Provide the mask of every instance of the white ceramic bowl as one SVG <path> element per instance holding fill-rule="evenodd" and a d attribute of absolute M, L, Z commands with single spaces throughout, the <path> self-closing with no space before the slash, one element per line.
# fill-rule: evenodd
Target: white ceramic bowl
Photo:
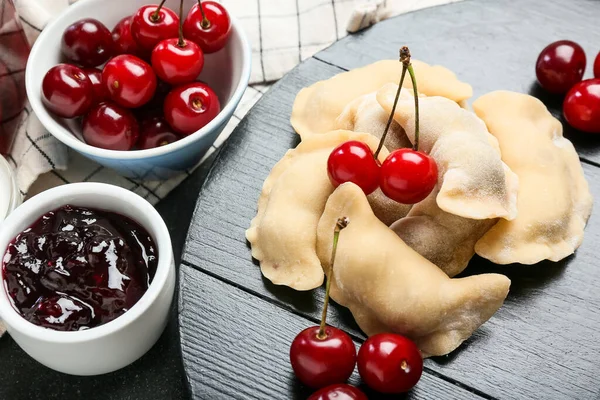
<path fill-rule="evenodd" d="M 113 211 L 129 217 L 144 227 L 153 238 L 158 248 L 158 264 L 155 276 L 146 292 L 135 305 L 121 316 L 106 324 L 83 331 L 65 332 L 42 328 L 27 321 L 14 309 L 6 291 L 1 267 L 0 276 L 2 284 L 0 291 L 0 315 L 12 337 L 22 349 L 39 362 L 57 371 L 77 375 L 93 375 L 107 373 L 121 368 L 135 361 L 149 350 L 158 339 L 166 325 L 174 291 L 175 279 L 174 260 L 169 232 L 164 222 L 156 210 L 146 200 L 131 192 L 115 186 L 95 183 L 77 183 L 48 190 L 32 198 L 16 209 L 3 223 L 0 232 L 0 252 L 2 259 L 9 243 L 21 232 L 30 226 L 43 214 L 67 204 Z"/>
<path fill-rule="evenodd" d="M 61 142 L 85 156 L 130 178 L 148 180 L 158 180 L 167 178 L 198 163 L 226 125 L 240 101 L 249 81 L 251 60 L 251 47 L 238 21 L 232 16 L 232 30 L 230 39 L 226 47 L 218 52 L 206 55 L 204 68 L 199 78 L 211 85 L 220 99 L 221 111 L 216 118 L 203 128 L 187 137 L 167 146 L 148 150 L 132 151 L 116 151 L 101 149 L 85 144 L 81 138 L 81 128 L 78 120 L 66 120 L 49 113 L 41 102 L 41 83 L 46 72 L 55 65 L 65 61 L 61 54 L 60 46 L 63 32 L 70 24 L 83 18 L 94 18 L 100 20 L 111 30 L 119 20 L 134 13 L 140 6 L 148 4 L 148 0 L 79 0 L 47 25 L 34 44 L 28 60 L 26 72 L 26 84 L 27 94 L 33 110 L 46 129 Z M 177 12 L 179 0 L 167 0 L 165 5 Z M 198 1 L 194 0 L 184 0 L 185 10 L 189 10 Z"/>

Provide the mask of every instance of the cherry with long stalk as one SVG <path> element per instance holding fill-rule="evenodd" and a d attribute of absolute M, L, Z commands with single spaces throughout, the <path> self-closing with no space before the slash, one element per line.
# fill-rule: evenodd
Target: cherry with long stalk
<path fill-rule="evenodd" d="M 194 81 L 200 74 L 204 65 L 204 54 L 198 45 L 192 41 L 184 38 L 183 27 L 183 0 L 180 0 L 178 37 L 166 39 L 157 44 L 152 52 L 151 61 L 154 70 L 158 77 L 168 84 L 177 85 L 188 83 Z"/>
<path fill-rule="evenodd" d="M 390 117 L 393 118 L 400 95 L 406 70 L 408 72 L 412 81 L 415 110 L 415 130 L 413 148 L 409 149 L 405 148 L 396 150 L 390 153 L 381 166 L 380 187 L 386 196 L 400 203 L 407 204 L 414 204 L 423 200 L 433 191 L 438 179 L 438 169 L 435 160 L 423 152 L 419 151 L 419 98 L 416 77 L 411 62 L 411 56 L 408 47 L 404 46 L 400 51 L 400 61 L 404 67 L 400 83 L 394 101 Z M 382 138 L 381 147 L 389 128 L 389 122 Z"/>
<path fill-rule="evenodd" d="M 333 279 L 335 259 L 340 233 L 349 223 L 348 218 L 338 218 L 334 230 L 331 260 L 328 270 L 325 297 L 320 325 L 311 327 L 304 330 L 297 335 L 291 345 L 290 352 L 290 361 L 295 374 L 301 382 L 310 387 L 317 389 L 337 383 L 343 383 L 349 378 L 355 368 L 356 360 L 356 350 L 353 342 L 349 335 L 340 329 L 327 325 L 326 321 L 331 285 Z"/>
<path fill-rule="evenodd" d="M 197 4 L 194 5 L 188 14 L 183 25 L 184 35 L 187 39 L 192 40 L 200 46 L 204 53 L 213 53 L 219 51 L 226 45 L 231 33 L 231 21 L 227 10 L 218 2 L 209 0 L 205 1 L 198 0 Z"/>
<path fill-rule="evenodd" d="M 328 174 L 332 183 L 335 187 L 346 182 L 352 182 L 356 184 L 368 195 L 379 187 L 390 198 L 398 202 L 406 204 L 413 204 L 422 200 L 433 190 L 437 181 L 437 166 L 434 160 L 425 153 L 418 151 L 419 141 L 419 110 L 417 81 L 411 62 L 411 56 L 408 47 L 404 46 L 400 50 L 400 61 L 402 65 L 402 73 L 390 115 L 376 151 L 373 153 L 366 143 L 358 141 L 348 141 L 335 148 L 330 155 L 328 161 Z M 381 165 L 379 157 L 391 125 L 407 71 L 411 78 L 413 88 L 415 105 L 415 139 L 412 149 L 399 149 L 392 152 Z"/>

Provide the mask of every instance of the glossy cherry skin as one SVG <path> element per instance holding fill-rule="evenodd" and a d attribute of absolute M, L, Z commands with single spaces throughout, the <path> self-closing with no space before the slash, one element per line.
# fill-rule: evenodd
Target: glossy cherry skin
<path fill-rule="evenodd" d="M 156 19 L 154 19 L 154 14 L 159 5 L 146 5 L 139 8 L 132 18 L 131 27 L 131 34 L 138 45 L 143 49 L 150 51 L 162 40 L 178 36 L 179 28 L 179 19 L 176 13 L 166 7 L 162 7 L 159 11 Z"/>
<path fill-rule="evenodd" d="M 379 187 L 380 173 L 380 166 L 378 161 L 374 157 L 372 150 L 363 142 L 352 140 L 343 143 L 336 147 L 331 153 L 328 159 L 327 166 L 328 173 L 331 183 L 336 187 L 346 182 L 352 182 L 357 185 L 368 195 Z"/>
<path fill-rule="evenodd" d="M 138 145 L 139 149 L 149 149 L 163 146 L 175 142 L 181 138 L 176 134 L 162 117 L 150 117 L 140 121 L 139 126 L 139 136 Z"/>
<path fill-rule="evenodd" d="M 357 388 L 351 385 L 347 384 L 334 384 L 321 389 L 311 395 L 307 400 L 368 400 L 367 396 L 361 391 Z"/>
<path fill-rule="evenodd" d="M 137 57 L 128 54 L 116 56 L 105 65 L 102 75 L 102 81 L 112 100 L 123 107 L 134 108 L 142 106 L 152 99 L 157 86 L 157 78 L 152 68 L 149 64 Z"/>
<path fill-rule="evenodd" d="M 94 67 L 105 63 L 113 54 L 114 45 L 111 33 L 106 26 L 96 19 L 87 18 L 78 21 L 66 28 L 63 34 L 61 46 L 61 50 L 66 57 L 72 61 L 85 67 Z"/>
<path fill-rule="evenodd" d="M 584 132 L 593 133 L 600 133 L 600 78 L 595 78 L 580 82 L 573 87 L 566 95 L 563 105 L 563 113 L 566 120 L 571 126 Z"/>
<path fill-rule="evenodd" d="M 42 101 L 49 110 L 60 117 L 69 118 L 80 116 L 87 112 L 92 105 L 94 98 L 94 90 L 93 85 L 84 71 L 79 67 L 69 64 L 58 64 L 50 69 L 44 77 L 42 84 Z"/>
<path fill-rule="evenodd" d="M 424 153 L 410 149 L 403 148 L 396 150 L 389 154 L 381 166 L 380 187 L 384 194 L 391 199 L 403 204 L 415 204 L 426 198 L 432 191 L 437 183 L 438 175 L 438 170 L 437 165 L 434 159 Z"/>
<path fill-rule="evenodd" d="M 151 60 L 152 66 L 157 76 L 164 81 L 172 85 L 177 85 L 191 82 L 195 80 L 203 69 L 204 63 L 204 56 L 202 50 L 194 42 L 184 39 L 182 47 L 178 44 L 180 39 L 173 38 L 161 41 L 152 52 Z"/>
<path fill-rule="evenodd" d="M 400 335 L 389 333 L 383 333 L 369 337 L 363 344 L 358 353 L 358 370 L 363 381 L 370 387 L 378 392 L 392 394 L 407 392 L 415 386 L 421 377 L 423 369 L 423 360 L 419 350 L 414 342 Z"/>
<path fill-rule="evenodd" d="M 599 52 L 595 59 L 593 69 L 594 77 L 596 78 L 600 78 L 600 52 Z"/>
<path fill-rule="evenodd" d="M 326 338 L 318 339 L 319 326 L 314 326 L 304 330 L 297 335 L 292 343 L 290 350 L 290 359 L 293 371 L 298 379 L 305 385 L 315 389 L 322 388 L 333 384 L 346 382 L 354 370 L 356 363 L 356 350 L 353 342 L 349 335 L 339 329 L 329 326 L 325 328 Z"/>
<path fill-rule="evenodd" d="M 127 54 L 131 54 L 140 57 L 144 56 L 144 52 L 133 38 L 131 31 L 131 24 L 133 16 L 128 16 L 119 21 L 112 31 L 112 36 L 114 44 L 114 55 Z"/>
<path fill-rule="evenodd" d="M 102 71 L 96 68 L 85 68 L 84 71 L 93 86 L 94 97 L 93 104 L 97 104 L 104 101 L 109 100 L 110 96 L 105 87 L 102 83 Z"/>
<path fill-rule="evenodd" d="M 166 97 L 163 110 L 165 118 L 170 126 L 177 132 L 185 136 L 189 135 L 197 131 L 206 125 L 216 117 L 220 111 L 220 105 L 219 100 L 214 92 L 207 84 L 200 82 L 194 82 L 174 88 Z"/>
<path fill-rule="evenodd" d="M 108 102 L 104 102 L 93 107 L 88 114 L 84 117 L 82 127 L 83 137 L 86 143 L 92 146 L 110 150 L 118 150 L 122 151 L 131 150 L 135 144 L 138 138 L 138 124 L 133 114 L 128 110 L 113 103 Z"/>
<path fill-rule="evenodd" d="M 195 4 L 191 9 L 186 18 L 183 27 L 184 37 L 194 42 L 200 46 L 204 53 L 213 53 L 223 48 L 226 44 L 230 36 L 231 28 L 231 23 L 229 15 L 225 8 L 216 1 L 202 1 L 202 5 L 208 24 L 204 25 L 201 11 L 199 5 Z"/>
<path fill-rule="evenodd" d="M 538 81 L 543 88 L 551 93 L 562 94 L 566 93 L 570 88 L 582 79 L 586 65 L 586 58 L 585 53 L 581 46 L 574 42 L 566 40 L 561 40 L 550 44 L 541 51 L 536 63 L 536 74 Z"/>

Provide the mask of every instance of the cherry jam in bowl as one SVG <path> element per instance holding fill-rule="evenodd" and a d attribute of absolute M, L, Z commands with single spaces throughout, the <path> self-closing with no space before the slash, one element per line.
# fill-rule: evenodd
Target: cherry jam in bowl
<path fill-rule="evenodd" d="M 2 224 L 0 231 L 1 270 L 0 315 L 13 339 L 34 359 L 55 370 L 76 375 L 95 375 L 113 371 L 132 363 L 152 347 L 166 326 L 173 297 L 175 280 L 174 262 L 170 236 L 162 218 L 146 200 L 131 192 L 116 186 L 92 183 L 79 183 L 51 189 L 32 198 L 15 210 Z"/>

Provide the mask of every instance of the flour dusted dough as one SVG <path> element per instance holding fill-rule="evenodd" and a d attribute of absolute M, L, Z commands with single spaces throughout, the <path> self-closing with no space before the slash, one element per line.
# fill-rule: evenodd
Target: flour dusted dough
<path fill-rule="evenodd" d="M 285 155 L 273 168 L 264 183 L 258 203 L 258 211 L 245 235 L 252 246 L 252 256 L 259 261 L 263 275 L 275 284 L 288 286 L 297 290 L 309 290 L 322 285 L 324 276 L 320 262 L 316 254 L 316 231 L 318 222 L 328 197 L 334 190 L 327 173 L 327 160 L 332 150 L 341 143 L 350 140 L 360 140 L 375 150 L 379 141 L 372 135 L 339 130 L 308 138 L 304 140 L 294 149 L 288 151 Z M 380 155 L 381 161 L 387 156 L 388 151 L 384 148 Z"/>
<path fill-rule="evenodd" d="M 334 227 L 338 218 L 346 215 L 351 223 L 340 234 L 331 288 L 331 296 L 334 301 L 349 308 L 361 329 L 368 335 L 384 332 L 396 332 L 414 340 L 425 356 L 445 355 L 453 351 L 500 308 L 509 290 L 510 280 L 503 275 L 487 274 L 452 280 L 444 272 L 410 248 L 397 235 L 374 216 L 363 192 L 353 183 L 342 184 L 330 197 L 318 226 L 318 253 L 324 267 L 328 267 L 331 253 Z"/>
<path fill-rule="evenodd" d="M 336 120 L 348 104 L 355 99 L 363 95 L 374 92 L 387 83 L 398 83 L 402 69 L 401 63 L 396 60 L 383 60 L 363 67 L 339 74 L 327 80 L 321 81 L 301 90 L 297 96 L 292 110 L 291 123 L 295 130 L 303 139 L 314 134 L 325 133 L 336 129 Z M 459 81 L 454 73 L 441 66 L 432 66 L 414 59 L 412 63 L 417 79 L 420 93 L 430 96 L 443 96 L 457 102 L 464 101 L 472 96 L 472 89 L 469 84 Z M 412 88 L 411 80 L 406 77 L 403 87 Z"/>
<path fill-rule="evenodd" d="M 412 207 L 408 215 L 392 224 L 391 228 L 407 245 L 437 266 L 451 278 L 464 270 L 475 253 L 475 244 L 497 221 L 497 219 L 490 219 L 480 220 L 470 219 L 451 214 L 440 209 L 436 202 L 437 190 L 436 188 L 427 198 Z"/>
<path fill-rule="evenodd" d="M 551 115 L 542 102 L 528 95 L 505 91 L 498 91 L 484 95 L 472 105 L 476 113 L 486 124 L 492 134 L 498 139 L 504 162 L 518 175 L 520 183 L 518 194 L 518 217 L 511 221 L 501 220 L 481 238 L 475 247 L 477 254 L 498 264 L 520 263 L 533 264 L 545 259 L 558 261 L 572 254 L 581 244 L 586 223 L 590 215 L 593 201 L 577 154 L 571 142 L 563 137 L 561 123 Z"/>
<path fill-rule="evenodd" d="M 466 218 L 477 219 L 505 218 L 509 220 L 515 218 L 517 212 L 516 197 L 518 186 L 518 178 L 502 161 L 496 139 L 488 132 L 484 123 L 473 112 L 463 109 L 456 103 L 444 97 L 419 97 L 420 121 L 420 137 L 419 150 L 431 155 L 438 164 L 440 189 L 436 199 L 438 206 L 446 212 Z M 414 96 L 403 89 L 393 118 L 402 126 L 410 140 L 414 142 L 415 130 L 415 115 Z M 377 100 L 387 112 L 391 112 L 398 85 L 386 84 L 377 92 Z"/>

